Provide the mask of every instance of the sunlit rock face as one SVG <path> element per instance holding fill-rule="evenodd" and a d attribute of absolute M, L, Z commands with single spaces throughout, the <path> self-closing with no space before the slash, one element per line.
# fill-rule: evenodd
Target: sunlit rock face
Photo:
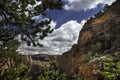
<path fill-rule="evenodd" d="M 70 76 L 67 77 L 71 78 L 69 77 L 74 74 L 76 73 L 80 76 L 78 77 L 84 78 L 90 80 L 97 80 L 102 79 L 101 80 L 105 77 L 102 77 L 100 78 L 98 71 L 102 71 L 102 65 L 106 58 L 107 57 L 109 56 L 110 57 L 116 56 L 116 58 L 120 56 L 120 36 L 120 1 L 118 0 L 116 2 L 111 5 L 113 6 L 106 7 L 104 13 L 101 13 L 101 12 L 96 15 L 95 14 L 95 18 L 91 18 L 90 21 L 89 19 L 82 29 L 79 34 L 79 38 L 77 44 L 73 46 L 71 50 L 65 53 L 61 56 L 58 57 L 59 67 L 60 69 L 64 71 Z"/>
<path fill-rule="evenodd" d="M 15 61 L 14 58 L 8 57 L 1 57 L 0 55 L 0 76 L 4 74 L 7 70 L 11 68 L 15 68 L 16 64 L 19 64 L 19 66 L 31 64 L 29 63 L 32 63 L 32 57 L 31 56 L 27 56 L 19 55 L 18 57 L 16 56 L 19 60 L 19 62 Z"/>

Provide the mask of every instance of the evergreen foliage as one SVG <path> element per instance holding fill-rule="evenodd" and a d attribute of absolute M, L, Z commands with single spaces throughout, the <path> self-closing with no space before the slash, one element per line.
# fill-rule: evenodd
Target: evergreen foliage
<path fill-rule="evenodd" d="M 5 73 L 4 71 L 4 74 L 0 76 L 0 79 L 3 80 L 31 80 L 31 77 L 28 76 L 28 72 L 30 68 L 30 66 L 22 65 L 23 66 L 18 66 L 9 68 Z"/>
<path fill-rule="evenodd" d="M 52 62 L 51 64 L 50 62 L 50 67 L 45 67 L 44 65 L 41 69 L 41 72 L 39 76 L 38 75 L 38 80 L 67 80 L 67 74 L 63 73 L 65 72 L 60 72 L 57 67 L 57 63 L 56 62 Z"/>
<path fill-rule="evenodd" d="M 102 76 L 101 79 L 104 80 L 120 80 L 120 56 L 118 55 L 114 56 L 110 56 L 106 57 L 102 64 L 101 69 L 102 70 L 98 71 L 101 76 Z"/>
<path fill-rule="evenodd" d="M 10 40 L 6 42 L 5 42 L 0 45 L 0 57 L 3 58 L 13 58 L 15 62 L 16 61 L 19 61 L 19 56 L 17 52 L 16 51 L 19 45 L 19 42 L 16 40 Z"/>
<path fill-rule="evenodd" d="M 23 62 L 22 62 L 20 57 L 16 51 L 17 47 L 18 49 L 19 43 L 17 40 L 10 40 L 6 42 L 5 41 L 2 45 L 1 43 L 0 50 L 0 58 L 1 60 L 4 59 L 2 60 L 7 59 L 5 60 L 10 59 L 8 63 L 8 61 L 2 62 L 0 64 L 4 65 L 5 66 L 0 66 L 0 80 L 30 80 L 30 76 L 29 78 L 28 73 L 31 67 L 31 63 L 27 64 L 29 65 L 23 64 Z M 2 74 L 2 70 L 3 72 L 2 67 L 5 67 L 6 65 L 7 67 L 4 71 Z"/>
<path fill-rule="evenodd" d="M 51 21 L 51 19 L 46 19 L 39 21 L 38 21 L 35 19 L 33 19 L 37 16 L 45 16 L 45 11 L 49 9 L 50 10 L 57 9 L 61 9 L 62 5 L 62 4 L 61 0 L 0 0 L 0 41 L 7 41 L 13 39 L 16 35 L 20 34 L 21 35 L 21 39 L 25 41 L 30 44 L 32 43 L 34 46 L 39 45 L 40 45 L 38 42 L 37 44 L 35 39 L 37 35 L 35 34 L 40 33 L 41 35 L 40 34 L 39 39 L 43 39 L 43 38 L 48 35 L 46 34 L 51 32 L 54 30 L 51 30 L 49 25 Z M 42 28 L 45 26 L 47 26 L 46 28 Z M 40 3 L 39 5 L 37 4 Z"/>
<path fill-rule="evenodd" d="M 51 21 L 51 19 L 47 19 L 37 20 L 36 16 L 37 17 L 43 16 L 47 15 L 45 13 L 46 10 L 61 9 L 62 7 L 62 1 L 60 0 L 0 0 L 0 59 L 2 58 L 6 59 L 8 58 L 13 59 L 14 64 L 15 62 L 14 66 L 9 66 L 4 72 L 1 76 L 0 74 L 0 80 L 31 80 L 31 77 L 28 76 L 28 73 L 31 68 L 31 64 L 27 65 L 22 63 L 20 59 L 20 57 L 16 51 L 19 45 L 19 44 L 18 40 L 14 39 L 17 37 L 15 36 L 21 35 L 21 40 L 25 41 L 29 44 L 27 45 L 31 45 L 31 42 L 34 46 L 38 46 L 42 45 L 37 42 L 36 41 L 36 37 L 40 37 L 37 39 L 43 39 L 47 34 L 52 32 L 53 31 L 50 27 L 49 25 Z M 38 33 L 42 34 L 39 36 L 37 36 L 37 32 Z M 0 72 L 2 69 L 0 65 L 0 67 Z M 39 5 L 36 3 L 40 3 Z M 5 64 L 3 63 L 2 63 L 0 64 Z"/>

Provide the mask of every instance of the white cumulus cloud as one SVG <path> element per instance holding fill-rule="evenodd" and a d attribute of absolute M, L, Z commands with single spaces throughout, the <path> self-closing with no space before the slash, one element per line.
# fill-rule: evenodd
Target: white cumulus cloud
<path fill-rule="evenodd" d="M 67 3 L 64 7 L 64 9 L 69 10 L 73 10 L 77 11 L 82 10 L 86 10 L 91 9 L 97 7 L 98 4 L 103 4 L 103 5 L 107 4 L 110 5 L 117 0 L 62 0 L 67 2 Z"/>
<path fill-rule="evenodd" d="M 70 20 L 72 21 L 69 21 L 63 24 L 60 28 L 56 29 L 50 34 L 46 37 L 45 36 L 44 40 L 39 40 L 41 44 L 42 43 L 44 46 L 42 47 L 37 47 L 27 46 L 26 44 L 22 43 L 18 50 L 18 52 L 19 50 L 21 54 L 31 55 L 34 54 L 53 54 L 53 55 L 55 54 L 60 55 L 64 52 L 68 51 L 72 46 L 73 44 L 77 43 L 78 38 L 79 34 L 79 32 L 86 21 L 84 20 L 81 22 L 80 23 L 74 20 Z M 56 23 L 54 22 L 53 21 L 51 25 L 55 26 Z"/>

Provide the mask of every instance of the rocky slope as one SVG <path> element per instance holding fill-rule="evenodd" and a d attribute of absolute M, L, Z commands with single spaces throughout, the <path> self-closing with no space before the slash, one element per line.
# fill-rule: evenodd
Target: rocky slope
<path fill-rule="evenodd" d="M 109 68 L 110 68 L 109 64 L 111 65 L 110 61 L 111 63 L 112 61 L 116 69 L 118 70 L 119 67 L 116 68 L 116 66 L 120 66 L 120 64 L 116 64 L 120 62 L 119 58 L 120 56 L 120 0 L 117 0 L 116 2 L 111 5 L 113 6 L 107 7 L 106 6 L 105 11 L 104 13 L 100 13 L 95 16 L 95 18 L 91 18 L 84 26 L 80 33 L 78 41 L 78 43 L 74 45 L 73 46 L 71 50 L 58 57 L 59 67 L 60 69 L 65 71 L 69 76 L 68 76 L 70 79 L 70 76 L 76 73 L 83 79 L 92 80 L 101 80 L 105 79 L 107 74 L 105 75 L 101 75 L 105 72 L 109 72 L 109 74 L 111 70 L 106 71 L 106 67 L 104 67 L 104 63 L 108 64 Z M 110 73 L 115 75 L 112 76 L 117 76 L 119 77 L 120 77 L 118 72 L 117 75 L 113 72 L 114 73 Z M 113 80 L 115 79 L 110 79 Z M 108 80 L 110 80 L 109 78 Z M 115 80 L 117 80 L 116 78 Z M 108 70 L 108 67 L 107 68 Z"/>
<path fill-rule="evenodd" d="M 56 60 L 57 56 L 58 55 L 50 55 L 42 54 L 38 54 L 36 55 L 31 55 L 31 56 L 33 60 L 43 61 L 46 62 L 44 61 L 48 62 L 46 61 L 52 61 Z"/>
<path fill-rule="evenodd" d="M 19 61 L 17 62 L 15 62 L 14 58 L 8 57 L 1 57 L 0 55 L 0 76 L 4 73 L 9 69 L 16 66 L 16 64 L 19 64 L 19 66 L 22 65 L 27 65 L 31 63 L 32 61 L 32 60 L 31 56 L 27 56 L 19 55 L 20 56 L 16 58 L 19 58 Z"/>

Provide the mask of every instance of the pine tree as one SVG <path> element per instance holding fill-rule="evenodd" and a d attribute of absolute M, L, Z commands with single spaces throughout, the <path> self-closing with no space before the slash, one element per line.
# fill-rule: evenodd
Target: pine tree
<path fill-rule="evenodd" d="M 6 42 L 15 38 L 15 36 L 19 35 L 19 34 L 21 35 L 21 39 L 24 41 L 25 41 L 30 45 L 31 43 L 36 46 L 36 45 L 40 45 L 37 41 L 37 44 L 35 38 L 38 36 L 35 34 L 40 33 L 41 35 L 40 34 L 39 39 L 43 39 L 43 38 L 48 35 L 46 34 L 51 32 L 54 30 L 51 30 L 49 25 L 51 21 L 51 19 L 42 20 L 38 22 L 38 21 L 35 20 L 37 19 L 33 19 L 37 16 L 43 16 L 47 15 L 45 13 L 46 10 L 61 9 L 62 7 L 62 1 L 60 0 L 0 0 L 0 41 Z M 47 28 L 44 28 L 42 27 L 47 26 Z"/>
<path fill-rule="evenodd" d="M 35 35 L 38 33 L 42 34 L 39 37 L 39 39 L 43 39 L 43 38 L 48 35 L 46 34 L 51 32 L 54 30 L 51 30 L 49 25 L 51 21 L 51 19 L 43 19 L 39 21 L 36 21 L 35 17 L 43 16 L 47 15 L 45 13 L 46 10 L 60 9 L 62 8 L 62 4 L 61 0 L 0 0 L 0 59 L 9 59 L 7 58 L 13 59 L 13 60 L 15 64 L 14 66 L 9 66 L 7 70 L 2 74 L 1 75 L 2 68 L 2 64 L 3 66 L 4 62 L 1 62 L 0 65 L 0 79 L 5 80 L 14 80 L 12 79 L 18 80 L 16 79 L 25 80 L 30 80 L 27 74 L 29 70 L 29 66 L 28 65 L 24 65 L 26 67 L 22 67 L 23 65 L 21 66 L 20 57 L 17 53 L 16 51 L 19 45 L 19 44 L 18 40 L 15 40 L 15 37 L 19 35 L 21 35 L 21 40 L 25 41 L 29 44 L 31 44 L 31 43 L 35 46 L 41 45 L 38 42 L 37 44 L 35 38 L 39 36 Z M 46 28 L 43 27 L 46 26 Z M 26 74 L 23 74 L 24 73 Z"/>

